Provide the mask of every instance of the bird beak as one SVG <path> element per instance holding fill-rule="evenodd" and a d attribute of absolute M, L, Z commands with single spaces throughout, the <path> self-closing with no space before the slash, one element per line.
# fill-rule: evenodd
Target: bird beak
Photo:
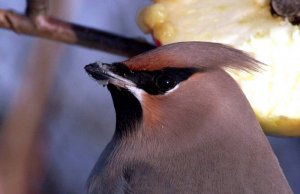
<path fill-rule="evenodd" d="M 87 65 L 85 67 L 86 72 L 100 84 L 105 86 L 109 84 L 112 84 L 118 87 L 125 88 L 132 87 L 136 87 L 136 84 L 133 82 L 117 74 L 116 68 L 117 68 L 115 65 L 107 64 L 99 62 L 95 62 Z"/>

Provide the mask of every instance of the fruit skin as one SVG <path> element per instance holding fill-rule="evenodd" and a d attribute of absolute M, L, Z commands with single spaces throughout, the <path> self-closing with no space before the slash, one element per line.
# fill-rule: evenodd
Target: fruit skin
<path fill-rule="evenodd" d="M 138 20 L 144 25 L 144 32 L 152 34 L 157 45 L 190 40 L 208 41 L 228 44 L 251 54 L 252 56 L 266 64 L 266 68 L 257 74 L 248 75 L 238 72 L 231 73 L 243 90 L 251 104 L 264 130 L 268 135 L 293 137 L 294 136 L 300 136 L 300 104 L 297 99 L 300 99 L 300 55 L 297 53 L 300 49 L 300 31 L 299 26 L 294 26 L 284 19 L 274 16 L 270 12 L 270 1 L 266 0 L 245 0 L 241 1 L 231 0 L 166 0 L 156 0 L 154 6 L 146 7 Z M 152 20 L 146 20 L 142 19 L 152 16 L 163 15 L 158 21 Z M 180 7 L 185 7 L 186 10 L 176 11 Z M 205 15 L 197 15 L 201 11 Z M 196 18 L 189 19 L 193 14 Z M 200 8 L 195 7 L 201 4 Z M 181 15 L 176 18 L 176 14 Z M 147 15 L 145 12 L 152 13 Z"/>
<path fill-rule="evenodd" d="M 276 136 L 295 137 L 300 137 L 300 119 L 293 119 L 285 117 L 276 117 L 270 118 L 262 117 L 258 115 L 256 115 L 260 123 L 260 124 L 264 131 L 266 133 L 269 135 Z"/>

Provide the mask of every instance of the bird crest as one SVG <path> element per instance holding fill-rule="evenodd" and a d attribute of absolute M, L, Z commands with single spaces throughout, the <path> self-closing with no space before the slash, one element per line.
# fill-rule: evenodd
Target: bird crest
<path fill-rule="evenodd" d="M 189 42 L 181 42 L 169 44 L 147 52 L 141 54 L 127 60 L 123 62 L 130 69 L 134 71 L 137 70 L 152 71 L 157 70 L 168 67 L 180 68 L 191 67 L 195 67 L 201 69 L 207 70 L 219 68 L 229 68 L 241 70 L 249 72 L 250 71 L 258 71 L 262 63 L 258 61 L 253 58 L 248 54 L 242 51 L 226 45 L 218 43 L 206 42 L 193 41 Z"/>

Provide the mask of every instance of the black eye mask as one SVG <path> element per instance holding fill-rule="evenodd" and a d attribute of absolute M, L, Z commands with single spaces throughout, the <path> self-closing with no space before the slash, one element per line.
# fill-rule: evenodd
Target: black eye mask
<path fill-rule="evenodd" d="M 152 95 L 156 95 L 163 94 L 172 89 L 178 84 L 183 81 L 187 79 L 192 75 L 197 72 L 199 72 L 199 69 L 193 68 L 165 68 L 161 70 L 149 71 L 133 71 L 129 70 L 126 66 L 121 63 L 114 63 L 116 64 L 112 64 L 116 67 L 111 70 L 115 73 L 129 80 L 130 80 L 136 84 L 138 88 L 142 89 L 148 93 Z"/>

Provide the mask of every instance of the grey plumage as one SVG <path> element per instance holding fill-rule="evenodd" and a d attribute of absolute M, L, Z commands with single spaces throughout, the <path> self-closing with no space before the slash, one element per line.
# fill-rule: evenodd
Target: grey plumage
<path fill-rule="evenodd" d="M 259 67 L 258 62 L 243 52 L 221 44 L 202 42 L 187 42 L 170 44 L 137 56 L 124 62 L 111 65 L 104 65 L 92 64 L 85 67 L 87 71 L 93 78 L 107 81 L 114 101 L 117 119 L 115 135 L 102 153 L 89 178 L 88 189 L 88 194 L 121 193 L 206 193 L 268 193 L 277 194 L 292 193 L 275 156 L 248 102 L 237 84 L 222 68 L 226 66 L 243 70 L 255 70 Z M 117 80 L 130 80 L 125 84 L 116 86 L 112 84 Z"/>

